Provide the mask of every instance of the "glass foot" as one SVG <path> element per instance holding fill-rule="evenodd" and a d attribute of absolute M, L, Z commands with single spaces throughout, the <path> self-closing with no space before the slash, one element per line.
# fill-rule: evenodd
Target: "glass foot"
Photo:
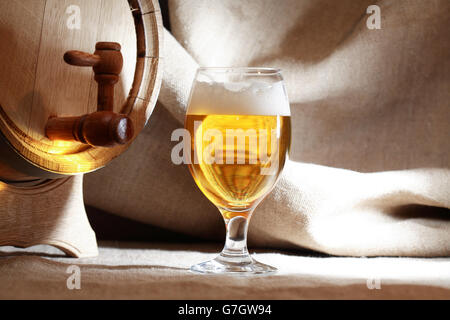
<path fill-rule="evenodd" d="M 253 259 L 249 256 L 241 261 L 236 261 L 236 258 L 232 259 L 228 259 L 220 255 L 214 259 L 198 264 L 192 266 L 190 270 L 195 273 L 210 274 L 221 274 L 246 275 L 267 275 L 275 273 L 277 270 L 276 268 L 259 262 Z"/>

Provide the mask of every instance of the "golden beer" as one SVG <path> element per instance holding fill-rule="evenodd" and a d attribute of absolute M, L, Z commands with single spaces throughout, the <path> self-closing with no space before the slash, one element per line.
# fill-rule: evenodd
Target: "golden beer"
<path fill-rule="evenodd" d="M 291 137 L 290 108 L 281 72 L 277 69 L 265 68 L 199 68 L 194 80 L 189 101 L 183 134 L 183 150 L 184 160 L 201 191 L 220 211 L 224 219 L 227 230 L 225 245 L 221 253 L 216 258 L 192 266 L 191 271 L 201 273 L 223 273 L 256 274 L 273 273 L 277 269 L 254 260 L 249 254 L 247 248 L 247 231 L 251 215 L 257 206 L 272 189 L 276 183 L 287 159 Z"/>
<path fill-rule="evenodd" d="M 290 116 L 234 115 L 221 115 L 211 114 L 207 115 L 187 114 L 185 127 L 191 135 L 190 148 L 190 170 L 197 184 L 206 197 L 225 213 L 228 219 L 237 214 L 242 215 L 255 206 L 270 192 L 283 168 L 290 143 Z"/>

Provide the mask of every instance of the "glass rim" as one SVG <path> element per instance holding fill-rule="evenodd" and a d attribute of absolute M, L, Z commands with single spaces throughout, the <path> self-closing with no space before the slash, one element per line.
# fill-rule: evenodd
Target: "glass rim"
<path fill-rule="evenodd" d="M 265 67 L 200 67 L 197 69 L 197 73 L 208 73 L 237 74 L 241 74 L 261 76 L 267 75 L 270 76 L 277 75 L 281 75 L 281 69 L 277 68 Z"/>

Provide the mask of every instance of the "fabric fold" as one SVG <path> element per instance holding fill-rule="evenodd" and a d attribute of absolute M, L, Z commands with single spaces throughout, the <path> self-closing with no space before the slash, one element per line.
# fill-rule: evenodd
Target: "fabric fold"
<path fill-rule="evenodd" d="M 116 214 L 161 227 L 208 239 L 223 240 L 223 223 L 217 210 L 199 191 L 185 166 L 177 166 L 170 161 L 171 148 L 178 142 L 171 141 L 172 130 L 182 127 L 191 84 L 198 66 L 261 66 L 282 67 L 291 101 L 293 140 L 291 157 L 276 188 L 256 209 L 250 225 L 249 237 L 250 245 L 284 248 L 306 248 L 330 254 L 352 256 L 450 256 L 450 147 L 448 141 L 450 117 L 450 74 L 449 70 L 450 44 L 447 33 L 449 22 L 446 16 L 450 3 L 444 0 L 398 2 L 378 1 L 382 16 L 382 30 L 369 30 L 366 25 L 366 11 L 370 1 L 302 1 L 263 1 L 201 0 L 187 3 L 179 0 L 169 2 L 173 36 L 165 30 L 164 76 L 158 104 L 144 132 L 125 154 L 105 168 L 86 176 L 85 197 L 88 204 Z"/>

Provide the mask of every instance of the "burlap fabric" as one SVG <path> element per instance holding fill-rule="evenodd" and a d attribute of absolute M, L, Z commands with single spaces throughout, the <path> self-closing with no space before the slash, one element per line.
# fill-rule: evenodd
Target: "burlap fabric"
<path fill-rule="evenodd" d="M 269 66 L 282 68 L 291 104 L 293 131 L 291 161 L 287 164 L 279 184 L 257 209 L 250 225 L 249 237 L 251 244 L 275 247 L 302 247 L 337 255 L 358 255 L 444 256 L 450 254 L 450 158 L 449 131 L 450 119 L 450 41 L 448 36 L 450 2 L 446 0 L 376 1 L 381 10 L 381 29 L 368 29 L 366 22 L 370 15 L 365 10 L 375 1 L 293 0 L 274 1 L 270 0 L 200 0 L 192 1 L 172 0 L 170 4 L 172 35 L 166 31 L 164 57 L 165 71 L 158 105 L 145 131 L 127 153 L 102 170 L 86 176 L 85 195 L 87 203 L 115 214 L 158 226 L 210 239 L 222 236 L 223 224 L 217 211 L 200 192 L 184 166 L 176 166 L 171 162 L 170 153 L 175 143 L 170 141 L 171 131 L 183 126 L 184 113 L 195 69 L 199 66 Z"/>

